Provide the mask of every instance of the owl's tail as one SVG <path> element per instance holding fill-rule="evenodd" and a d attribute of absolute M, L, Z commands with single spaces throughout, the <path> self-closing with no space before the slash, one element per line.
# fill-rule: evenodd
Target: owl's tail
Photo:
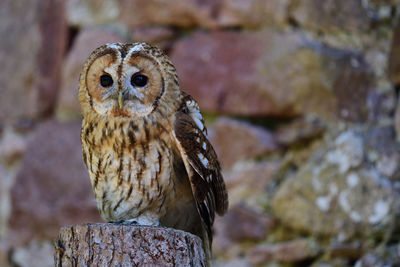
<path fill-rule="evenodd" d="M 208 231 L 206 226 L 202 222 L 202 235 L 201 235 L 203 250 L 204 250 L 207 261 L 207 267 L 209 267 L 211 266 L 212 254 L 212 233 L 211 233 Z"/>

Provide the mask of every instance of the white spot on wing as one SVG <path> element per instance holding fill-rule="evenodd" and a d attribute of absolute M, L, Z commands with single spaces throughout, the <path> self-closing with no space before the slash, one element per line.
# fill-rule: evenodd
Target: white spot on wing
<path fill-rule="evenodd" d="M 202 146 L 203 150 L 206 150 L 207 146 L 205 142 L 204 141 Z"/>
<path fill-rule="evenodd" d="M 187 108 L 188 107 L 191 118 L 192 118 L 201 131 L 203 131 L 205 135 L 207 134 L 204 132 L 205 128 L 203 122 L 203 118 L 200 112 L 198 104 L 194 101 L 187 101 L 186 104 Z"/>
<path fill-rule="evenodd" d="M 208 159 L 204 157 L 205 156 L 201 153 L 198 153 L 197 155 L 198 157 L 201 161 L 204 167 L 208 168 L 208 163 L 209 165 Z"/>
<path fill-rule="evenodd" d="M 193 111 L 193 115 L 197 118 L 201 120 L 203 119 L 203 118 L 201 114 L 197 109 L 194 113 Z"/>
<path fill-rule="evenodd" d="M 194 121 L 199 128 L 199 129 L 203 131 L 204 130 L 204 126 L 202 122 L 201 123 L 201 119 L 200 121 L 197 117 L 192 117 Z"/>

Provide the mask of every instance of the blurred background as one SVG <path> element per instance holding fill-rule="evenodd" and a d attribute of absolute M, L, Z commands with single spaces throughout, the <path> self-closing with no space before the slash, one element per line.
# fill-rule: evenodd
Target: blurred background
<path fill-rule="evenodd" d="M 1 0 L 0 5 L 0 172 L 0 266 L 53 266 L 52 242 L 62 225 L 101 221 L 97 211 L 87 172 L 82 164 L 80 137 L 80 113 L 77 96 L 78 77 L 83 63 L 93 49 L 107 42 L 132 42 L 143 41 L 158 45 L 169 55 L 176 66 L 183 89 L 198 101 L 205 116 L 211 139 L 222 163 L 225 180 L 229 190 L 230 208 L 226 215 L 215 222 L 214 255 L 218 266 L 400 266 L 400 107 L 396 109 L 400 82 L 400 27 L 396 26 L 400 3 L 396 0 L 130 0 Z"/>

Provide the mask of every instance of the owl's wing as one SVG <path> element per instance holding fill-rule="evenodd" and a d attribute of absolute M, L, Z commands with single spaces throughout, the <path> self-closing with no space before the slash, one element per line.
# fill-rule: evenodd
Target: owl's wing
<path fill-rule="evenodd" d="M 206 225 L 209 238 L 211 239 L 211 230 L 216 212 L 221 215 L 226 212 L 228 205 L 228 197 L 217 156 L 212 146 L 206 137 L 207 131 L 197 103 L 188 95 L 186 95 L 182 106 L 175 116 L 174 129 L 173 133 L 175 138 L 186 168 L 194 197 L 196 201 L 198 211 L 205 225 Z"/>

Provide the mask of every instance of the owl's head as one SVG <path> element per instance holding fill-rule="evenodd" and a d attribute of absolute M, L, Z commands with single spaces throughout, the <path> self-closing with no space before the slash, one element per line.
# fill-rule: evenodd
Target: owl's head
<path fill-rule="evenodd" d="M 145 116 L 153 112 L 164 99 L 166 97 L 172 97 L 179 94 L 179 87 L 175 69 L 172 64 L 164 53 L 156 47 L 143 43 L 124 44 L 118 43 L 110 43 L 102 46 L 93 51 L 85 63 L 80 77 L 79 98 L 84 115 L 95 112 L 99 115 L 118 117 L 140 117 Z"/>

